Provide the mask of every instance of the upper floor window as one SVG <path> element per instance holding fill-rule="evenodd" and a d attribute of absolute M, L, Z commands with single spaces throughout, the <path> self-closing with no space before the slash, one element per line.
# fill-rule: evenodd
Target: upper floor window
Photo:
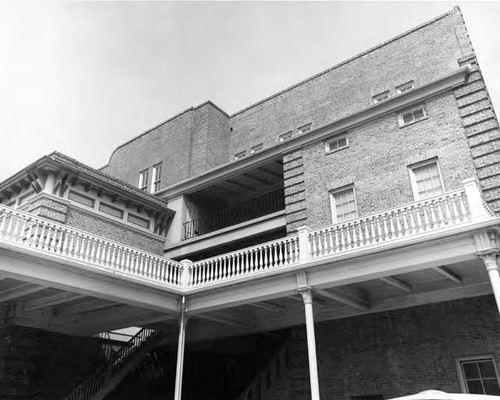
<path fill-rule="evenodd" d="M 293 134 L 293 131 L 290 131 L 280 135 L 279 137 L 279 141 L 281 142 L 287 140 L 291 138 Z"/>
<path fill-rule="evenodd" d="M 331 139 L 325 142 L 325 149 L 326 153 L 329 153 L 337 151 L 348 147 L 348 139 L 345 135 L 341 137 L 337 137 L 333 139 Z"/>
<path fill-rule="evenodd" d="M 398 119 L 400 127 L 408 125 L 427 118 L 427 113 L 424 106 L 420 104 L 420 106 L 410 110 L 402 112 L 398 115 Z"/>
<path fill-rule="evenodd" d="M 437 160 L 433 160 L 418 164 L 410 168 L 410 178 L 415 199 L 420 200 L 438 195 L 444 192 L 444 188 L 439 167 Z"/>
<path fill-rule="evenodd" d="M 308 124 L 302 126 L 298 128 L 298 133 L 300 134 L 305 132 L 311 129 L 312 125 L 312 123 L 308 123 Z"/>
<path fill-rule="evenodd" d="M 462 389 L 468 393 L 475 394 L 500 395 L 500 387 L 498 373 L 493 357 L 489 356 L 484 357 L 470 358 L 458 360 L 460 377 L 461 379 Z"/>
<path fill-rule="evenodd" d="M 411 89 L 414 87 L 414 81 L 410 81 L 396 87 L 397 94 L 398 93 L 402 93 Z"/>
<path fill-rule="evenodd" d="M 251 150 L 251 154 L 253 154 L 262 150 L 263 149 L 263 145 L 262 143 L 252 147 Z"/>
<path fill-rule="evenodd" d="M 146 191 L 148 190 L 149 176 L 149 169 L 145 169 L 139 173 L 139 181 L 138 186 L 140 190 Z"/>
<path fill-rule="evenodd" d="M 153 193 L 155 193 L 159 191 L 161 183 L 162 171 L 162 164 L 161 162 L 159 163 L 154 165 L 153 168 Z"/>
<path fill-rule="evenodd" d="M 235 156 L 235 160 L 236 160 L 240 159 L 246 156 L 246 151 L 242 151 L 240 152 L 236 154 L 235 154 L 234 158 Z"/>
<path fill-rule="evenodd" d="M 354 187 L 350 187 L 330 192 L 330 196 L 332 212 L 332 217 L 333 223 L 338 223 L 346 221 L 357 217 L 357 208 L 354 190 Z"/>
<path fill-rule="evenodd" d="M 390 96 L 390 91 L 388 90 L 373 96 L 373 98 L 372 98 L 374 103 L 377 103 L 384 100 L 388 99 Z"/>

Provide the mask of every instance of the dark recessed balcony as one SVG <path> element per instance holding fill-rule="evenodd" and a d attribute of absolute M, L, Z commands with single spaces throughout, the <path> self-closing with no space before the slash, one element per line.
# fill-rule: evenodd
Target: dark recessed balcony
<path fill-rule="evenodd" d="M 183 240 L 189 239 L 212 232 L 241 223 L 283 210 L 285 207 L 283 188 L 252 199 L 236 205 L 232 207 L 222 209 L 214 213 L 206 215 L 200 218 L 188 221 L 183 224 Z"/>

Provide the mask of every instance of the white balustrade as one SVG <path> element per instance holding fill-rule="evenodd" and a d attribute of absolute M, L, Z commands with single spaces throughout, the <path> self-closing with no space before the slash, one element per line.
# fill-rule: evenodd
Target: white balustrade
<path fill-rule="evenodd" d="M 198 286 L 231 279 L 233 278 L 255 274 L 260 272 L 273 270 L 295 264 L 299 262 L 299 249 L 297 236 L 293 236 L 273 241 L 196 262 L 189 266 L 189 275 L 188 286 Z"/>
<path fill-rule="evenodd" d="M 315 258 L 334 255 L 343 252 L 407 237 L 470 221 L 470 212 L 466 196 L 464 191 L 456 191 L 422 201 L 417 202 L 393 209 L 311 232 L 309 236 L 310 240 L 309 246 L 311 258 Z"/>
<path fill-rule="evenodd" d="M 89 233 L 60 224 L 0 205 L 0 240 L 35 249 L 47 253 L 54 254 L 109 270 L 140 278 L 176 286 L 180 285 L 182 267 L 180 263 L 151 254 L 93 235 Z"/>

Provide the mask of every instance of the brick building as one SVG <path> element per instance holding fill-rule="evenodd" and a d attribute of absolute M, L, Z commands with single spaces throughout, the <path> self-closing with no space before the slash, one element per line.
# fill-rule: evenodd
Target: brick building
<path fill-rule="evenodd" d="M 0 390 L 4 399 L 120 399 L 173 397 L 177 399 L 381 399 L 406 395 L 427 389 L 500 395 L 500 277 L 497 260 L 500 244 L 500 129 L 459 9 L 455 9 L 240 111 L 230 116 L 210 101 L 185 111 L 116 148 L 106 166 L 97 170 L 57 152 L 41 158 L 0 184 L 0 300 L 3 319 L 0 328 Z M 101 334 L 132 326 L 142 328 L 125 344 Z"/>

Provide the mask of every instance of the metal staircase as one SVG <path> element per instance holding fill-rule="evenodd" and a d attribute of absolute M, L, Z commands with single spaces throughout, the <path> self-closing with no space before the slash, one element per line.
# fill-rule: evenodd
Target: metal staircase
<path fill-rule="evenodd" d="M 127 342 L 127 344 L 118 351 L 106 362 L 102 365 L 89 377 L 67 396 L 63 400 L 102 400 L 156 347 L 160 345 L 163 339 L 158 331 L 147 328 L 143 328 Z"/>

